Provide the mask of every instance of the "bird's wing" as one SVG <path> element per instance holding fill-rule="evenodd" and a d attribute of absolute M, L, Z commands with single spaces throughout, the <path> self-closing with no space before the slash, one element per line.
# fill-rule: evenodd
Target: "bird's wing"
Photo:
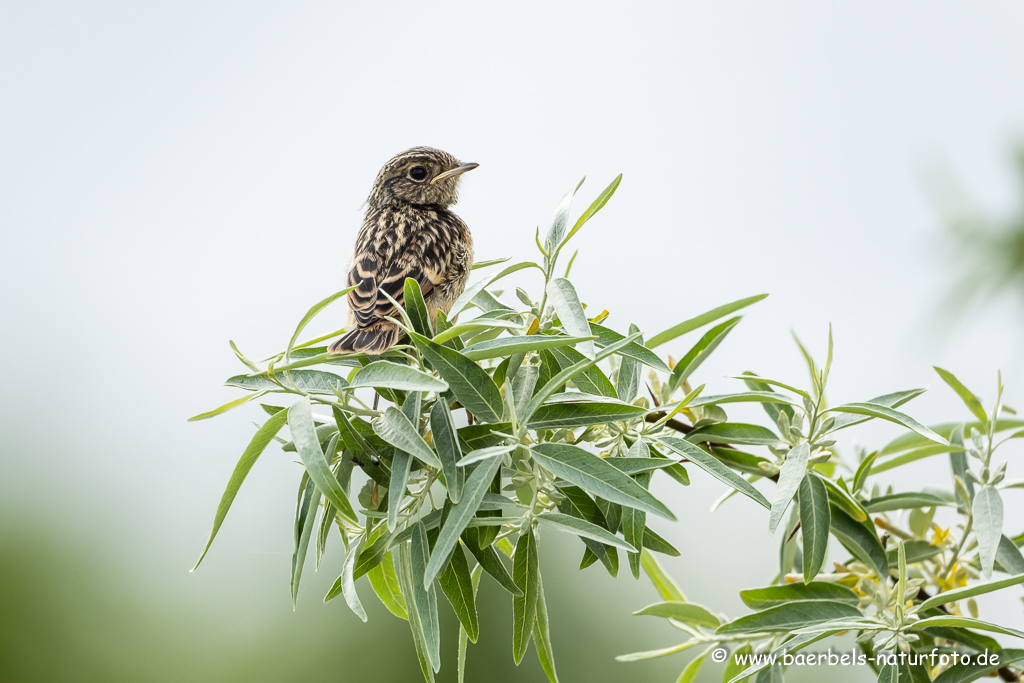
<path fill-rule="evenodd" d="M 360 285 L 348 294 L 348 302 L 358 326 L 362 328 L 386 317 L 396 317 L 398 313 L 394 305 L 387 297 L 380 294 L 381 290 L 404 307 L 404 283 L 408 277 L 417 281 L 425 298 L 434 288 L 444 282 L 444 263 L 437 259 L 425 258 L 421 246 L 413 243 L 395 257 L 390 264 L 382 264 L 374 254 L 363 254 L 355 259 L 348 275 L 348 286 Z"/>
<path fill-rule="evenodd" d="M 374 312 L 378 296 L 377 278 L 379 262 L 375 255 L 370 253 L 358 254 L 354 259 L 347 278 L 347 287 L 358 286 L 347 295 L 347 300 L 358 327 L 364 327 L 372 323 L 375 318 Z"/>

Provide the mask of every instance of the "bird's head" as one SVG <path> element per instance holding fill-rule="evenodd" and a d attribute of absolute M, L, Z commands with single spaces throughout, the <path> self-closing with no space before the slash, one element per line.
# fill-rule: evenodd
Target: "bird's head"
<path fill-rule="evenodd" d="M 406 203 L 414 205 L 438 205 L 446 207 L 456 203 L 458 184 L 462 174 L 477 167 L 477 163 L 463 163 L 448 153 L 429 147 L 415 147 L 399 154 L 386 163 L 377 176 L 368 201 L 371 207 L 380 207 L 398 203 Z"/>

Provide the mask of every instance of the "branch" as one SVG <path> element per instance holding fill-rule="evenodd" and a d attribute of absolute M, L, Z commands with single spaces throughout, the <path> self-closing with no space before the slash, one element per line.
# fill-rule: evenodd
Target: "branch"
<path fill-rule="evenodd" d="M 687 434 L 693 430 L 693 426 L 673 418 L 666 421 L 664 425 L 665 426 L 682 433 Z M 666 413 L 664 412 L 659 412 L 657 413 L 648 413 L 645 417 L 645 421 L 649 423 L 656 423 L 665 417 Z"/>

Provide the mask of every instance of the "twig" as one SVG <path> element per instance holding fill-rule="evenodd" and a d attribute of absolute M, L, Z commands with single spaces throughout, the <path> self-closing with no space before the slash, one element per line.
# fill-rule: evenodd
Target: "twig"
<path fill-rule="evenodd" d="M 687 434 L 692 431 L 694 427 L 673 417 L 665 422 L 663 426 L 668 427 L 683 434 Z M 645 416 L 645 421 L 649 423 L 656 423 L 665 417 L 666 413 L 662 412 L 650 413 Z"/>

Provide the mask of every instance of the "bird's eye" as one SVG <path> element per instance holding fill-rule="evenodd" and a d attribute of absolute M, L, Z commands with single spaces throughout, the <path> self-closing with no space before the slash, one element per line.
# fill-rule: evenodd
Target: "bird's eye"
<path fill-rule="evenodd" d="M 428 175 L 427 170 L 420 166 L 417 166 L 412 168 L 409 172 L 409 177 L 416 181 L 421 181 L 425 179 Z"/>

